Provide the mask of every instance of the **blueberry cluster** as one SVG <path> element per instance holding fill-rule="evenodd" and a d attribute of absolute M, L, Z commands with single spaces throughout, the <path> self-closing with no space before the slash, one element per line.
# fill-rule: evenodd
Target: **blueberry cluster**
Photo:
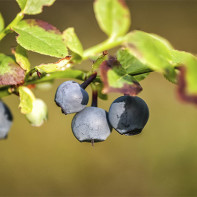
<path fill-rule="evenodd" d="M 4 139 L 7 138 L 8 133 L 12 124 L 13 118 L 13 117 L 10 110 L 6 104 L 1 101 L 0 102 L 0 139 Z"/>
<path fill-rule="evenodd" d="M 100 142 L 106 140 L 110 134 L 113 128 L 117 131 L 122 135 L 135 135 L 140 133 L 144 127 L 148 120 L 149 116 L 149 110 L 147 105 L 144 100 L 136 96 L 130 96 L 128 95 L 122 96 L 113 101 L 108 112 L 102 109 L 97 107 L 97 104 L 95 104 L 95 92 L 93 92 L 93 101 L 91 107 L 86 107 L 89 100 L 88 94 L 84 88 L 84 83 L 89 84 L 85 82 L 81 85 L 73 81 L 66 81 L 60 85 L 57 89 L 55 97 L 55 102 L 61 109 L 64 114 L 76 113 L 72 121 L 71 125 L 74 136 L 81 142 Z"/>

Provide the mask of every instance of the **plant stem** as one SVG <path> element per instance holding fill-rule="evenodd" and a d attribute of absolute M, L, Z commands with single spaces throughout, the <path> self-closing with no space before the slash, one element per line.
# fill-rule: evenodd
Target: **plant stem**
<path fill-rule="evenodd" d="M 47 74 L 44 76 L 40 78 L 36 77 L 30 80 L 27 80 L 24 85 L 35 84 L 41 83 L 52 80 L 56 79 L 65 78 L 72 78 L 80 80 L 84 80 L 85 79 L 85 75 L 84 71 L 79 70 L 67 69 L 64 71 L 60 71 L 49 74 Z"/>
<path fill-rule="evenodd" d="M 2 40 L 8 33 L 12 32 L 12 28 L 16 25 L 22 20 L 24 16 L 23 12 L 19 12 L 13 20 L 6 28 L 1 31 L 0 36 L 0 40 Z"/>
<path fill-rule="evenodd" d="M 100 53 L 106 50 L 109 50 L 110 49 L 118 46 L 121 45 L 124 40 L 123 37 L 120 37 L 115 40 L 113 40 L 110 38 L 103 42 L 98 44 L 99 45 L 96 45 L 84 51 L 83 58 L 83 60 L 85 60 L 92 56 L 93 56 L 98 53 Z"/>

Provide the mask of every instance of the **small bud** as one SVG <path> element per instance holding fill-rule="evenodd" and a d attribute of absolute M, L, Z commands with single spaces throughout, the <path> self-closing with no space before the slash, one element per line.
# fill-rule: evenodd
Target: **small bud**
<path fill-rule="evenodd" d="M 39 99 L 35 99 L 33 103 L 33 108 L 31 112 L 27 114 L 26 113 L 26 117 L 30 123 L 31 123 L 33 127 L 34 126 L 38 127 L 42 125 L 45 120 L 47 120 L 47 107 L 43 100 Z"/>

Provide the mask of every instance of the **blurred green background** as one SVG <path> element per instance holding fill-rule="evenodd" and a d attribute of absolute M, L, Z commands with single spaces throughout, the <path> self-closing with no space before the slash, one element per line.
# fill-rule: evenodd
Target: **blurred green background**
<path fill-rule="evenodd" d="M 140 95 L 148 104 L 150 111 L 150 118 L 142 134 L 135 136 L 121 136 L 114 130 L 106 142 L 98 143 L 93 147 L 87 143 L 79 143 L 72 134 L 71 125 L 72 115 L 64 116 L 54 102 L 54 96 L 57 86 L 65 80 L 56 80 L 52 89 L 47 91 L 35 90 L 36 96 L 43 99 L 48 104 L 49 114 L 49 120 L 40 128 L 31 127 L 18 108 L 19 100 L 16 96 L 7 96 L 4 100 L 10 107 L 14 116 L 14 122 L 7 140 L 0 141 L 0 196 L 197 196 L 197 107 L 192 105 L 179 102 L 176 92 L 176 86 L 170 83 L 159 74 L 153 73 L 141 83 L 144 90 Z M 176 49 L 197 53 L 197 1 L 187 0 L 183 1 L 145 0 L 128 0 L 127 3 L 131 11 L 132 19 L 132 28 L 158 34 L 168 39 Z M 73 26 L 85 48 L 89 47 L 107 38 L 100 30 L 94 17 L 91 0 L 58 0 L 53 6 L 44 8 L 44 12 L 36 16 L 30 16 L 25 18 L 37 18 L 47 21 L 63 31 L 67 27 Z M 13 0 L 0 0 L 0 9 L 7 25 L 13 19 L 19 10 L 17 3 Z M 0 51 L 10 55 L 10 47 L 16 47 L 15 34 L 6 37 L 0 44 Z M 56 61 L 57 59 L 28 52 L 32 65 Z M 121 94 L 110 94 L 108 101 L 99 101 L 99 107 L 108 110 L 111 102 Z M 88 69 L 92 63 L 88 61 L 79 66 Z"/>

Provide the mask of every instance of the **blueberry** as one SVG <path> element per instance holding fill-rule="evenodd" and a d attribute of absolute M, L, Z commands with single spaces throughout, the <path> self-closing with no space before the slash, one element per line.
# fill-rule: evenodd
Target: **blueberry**
<path fill-rule="evenodd" d="M 119 132 L 120 134 L 129 135 L 135 135 L 141 133 L 142 130 L 146 124 L 148 120 L 149 116 L 149 110 L 147 105 L 144 100 L 136 96 L 135 97 L 131 96 L 122 96 L 118 98 L 111 104 L 109 111 L 109 121 L 113 128 Z"/>
<path fill-rule="evenodd" d="M 80 84 L 77 83 L 73 81 L 67 81 L 63 83 L 62 83 L 57 89 L 55 97 L 55 101 L 58 106 L 61 107 L 63 113 L 68 114 L 78 112 L 84 109 L 86 106 L 88 102 L 89 98 L 88 93 L 82 88 L 81 88 Z"/>
<path fill-rule="evenodd" d="M 13 118 L 10 110 L 6 104 L 1 101 L 0 102 L 0 139 L 4 139 L 7 138 L 8 133 L 12 124 Z"/>
<path fill-rule="evenodd" d="M 100 108 L 94 107 L 88 107 L 83 110 L 75 115 L 72 121 L 72 130 L 75 137 L 81 142 L 100 142 L 106 140 L 107 138 L 110 134 L 112 129 L 108 122 L 107 113 L 106 111 Z"/>

